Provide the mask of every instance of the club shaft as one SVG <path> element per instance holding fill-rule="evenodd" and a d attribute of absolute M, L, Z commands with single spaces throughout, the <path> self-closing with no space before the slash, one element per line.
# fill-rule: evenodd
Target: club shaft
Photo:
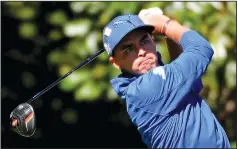
<path fill-rule="evenodd" d="M 52 88 L 56 85 L 62 80 L 72 73 L 78 69 L 82 67 L 93 60 L 98 56 L 106 50 L 103 49 L 99 51 L 95 53 L 95 54 L 88 58 L 84 61 L 78 65 L 73 69 L 66 74 L 60 78 L 58 79 L 54 82 L 41 91 L 35 95 L 29 100 L 28 99 L 27 103 L 30 103 L 46 92 Z"/>

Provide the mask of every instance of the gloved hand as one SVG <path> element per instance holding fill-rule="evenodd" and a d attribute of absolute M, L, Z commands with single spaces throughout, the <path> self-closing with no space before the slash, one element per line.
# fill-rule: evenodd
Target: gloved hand
<path fill-rule="evenodd" d="M 138 15 L 145 24 L 153 25 L 155 27 L 155 31 L 154 29 L 153 34 L 155 34 L 160 35 L 161 33 L 162 24 L 163 26 L 170 18 L 166 17 L 168 16 L 163 15 L 163 11 L 160 8 L 156 7 L 152 7 L 154 8 L 143 9 L 140 11 Z"/>

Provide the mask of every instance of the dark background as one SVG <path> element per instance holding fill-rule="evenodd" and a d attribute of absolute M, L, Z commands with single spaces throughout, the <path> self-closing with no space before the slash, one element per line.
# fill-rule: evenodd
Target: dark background
<path fill-rule="evenodd" d="M 5 95 L 1 102 L 2 106 L 1 110 L 2 116 L 2 147 L 26 148 L 27 147 L 35 148 L 48 147 L 81 147 L 79 148 L 88 147 L 146 147 L 141 141 L 140 136 L 133 125 L 125 126 L 115 121 L 109 121 L 111 118 L 121 112 L 121 109 L 125 110 L 124 106 L 119 102 L 109 103 L 101 99 L 93 103 L 85 103 L 75 104 L 73 97 L 70 93 L 65 93 L 60 91 L 57 86 L 53 88 L 36 100 L 42 100 L 43 108 L 35 108 L 37 124 L 37 128 L 42 131 L 42 137 L 36 139 L 34 138 L 25 138 L 11 131 L 9 118 L 11 112 L 17 105 L 30 99 L 35 94 L 57 79 L 58 75 L 52 70 L 46 69 L 46 58 L 49 51 L 46 50 L 36 57 L 34 64 L 26 64 L 21 61 L 12 59 L 11 57 L 7 56 L 8 50 L 16 48 L 23 49 L 26 55 L 31 51 L 34 45 L 29 41 L 21 39 L 18 35 L 18 32 L 16 27 L 19 23 L 19 21 L 7 16 L 2 11 L 1 22 L 1 29 L 2 45 L 1 56 L 2 88 L 9 94 Z M 56 112 L 51 109 L 51 104 L 52 98 L 63 98 L 63 108 L 73 108 L 80 113 L 80 121 L 76 124 L 73 125 L 62 122 L 61 117 L 61 112 Z M 24 70 L 30 70 L 35 76 L 37 80 L 37 84 L 34 88 L 28 89 L 23 86 L 21 80 L 21 75 Z M 41 24 L 40 31 L 42 34 L 46 34 L 49 27 L 44 22 L 44 20 L 39 17 L 37 21 Z M 52 5 L 54 3 L 44 3 L 43 12 L 51 11 Z M 57 3 L 57 7 L 68 9 L 64 3 Z M 127 114 L 123 111 L 123 115 L 127 116 Z M 43 48 L 50 48 L 46 46 Z"/>

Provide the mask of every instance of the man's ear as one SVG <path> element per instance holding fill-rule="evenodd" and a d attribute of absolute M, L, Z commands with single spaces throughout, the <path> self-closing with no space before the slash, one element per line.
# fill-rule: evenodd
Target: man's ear
<path fill-rule="evenodd" d="M 113 64 L 115 68 L 120 70 L 120 65 L 118 64 L 117 63 L 114 58 L 115 57 L 110 57 L 109 59 L 110 63 L 112 63 Z"/>
<path fill-rule="evenodd" d="M 155 40 L 154 36 L 151 36 L 153 41 L 155 42 Z"/>

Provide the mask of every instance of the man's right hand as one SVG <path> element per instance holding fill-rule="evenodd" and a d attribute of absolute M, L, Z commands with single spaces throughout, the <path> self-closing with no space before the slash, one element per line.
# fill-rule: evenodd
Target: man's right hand
<path fill-rule="evenodd" d="M 166 31 L 163 30 L 162 27 L 170 18 L 164 15 L 163 14 L 163 13 L 159 8 L 155 7 L 154 8 L 144 9 L 140 11 L 138 15 L 145 24 L 147 24 L 155 26 L 155 31 L 154 29 L 153 34 L 157 35 L 161 35 L 161 29 L 164 33 L 165 31 L 165 36 L 169 37 L 171 39 L 177 43 L 179 43 L 180 40 L 183 33 L 189 30 L 191 30 L 190 29 L 181 25 L 176 21 L 169 22 L 167 26 L 166 27 Z"/>
<path fill-rule="evenodd" d="M 153 34 L 157 35 L 161 35 L 161 33 L 160 33 L 162 25 L 168 20 L 170 19 L 167 16 L 163 15 L 163 13 L 161 9 L 157 7 L 153 7 L 153 8 L 146 9 L 142 9 L 139 13 L 138 15 L 145 24 L 152 25 L 155 27 L 155 31 L 154 29 Z"/>

